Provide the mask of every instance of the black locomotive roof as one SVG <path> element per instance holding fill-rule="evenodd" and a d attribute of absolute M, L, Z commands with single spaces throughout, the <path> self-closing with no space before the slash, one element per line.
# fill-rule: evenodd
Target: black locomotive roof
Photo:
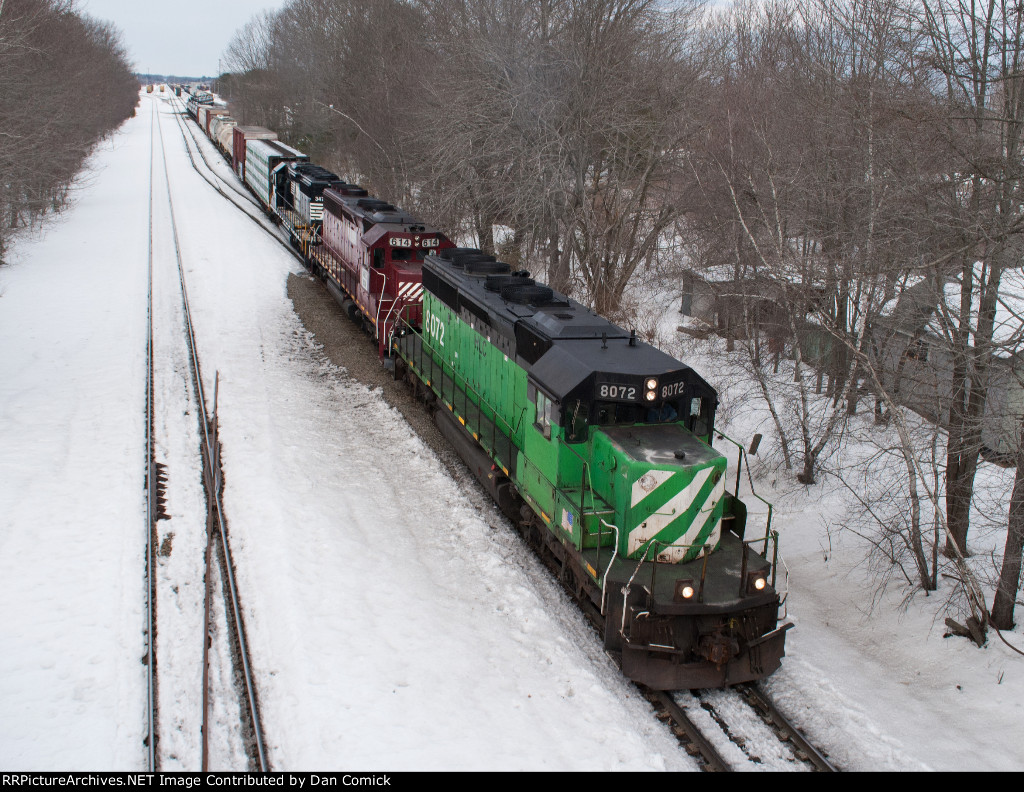
<path fill-rule="evenodd" d="M 294 179 L 304 184 L 309 185 L 323 182 L 329 186 L 345 184 L 337 175 L 323 167 L 307 161 L 293 162 L 288 165 L 288 170 Z"/>
<path fill-rule="evenodd" d="M 349 185 L 332 172 L 320 166 L 307 161 L 290 162 L 288 168 L 289 176 L 298 186 L 303 193 L 312 198 L 318 197 L 327 189 L 343 190 L 355 187 L 355 185 Z"/>
<path fill-rule="evenodd" d="M 370 215 L 370 219 L 375 223 L 382 223 L 400 225 L 422 225 L 422 223 L 415 217 L 406 213 L 399 209 L 392 211 L 385 210 L 374 212 Z"/>
<path fill-rule="evenodd" d="M 423 268 L 424 287 L 447 304 L 466 321 L 474 325 L 511 356 L 557 400 L 581 394 L 580 389 L 592 391 L 597 382 L 613 382 L 642 385 L 644 378 L 656 377 L 662 382 L 685 382 L 689 390 L 702 395 L 715 395 L 715 391 L 688 366 L 607 320 L 576 301 L 542 287 L 533 293 L 538 295 L 536 302 L 526 304 L 508 299 L 517 295 L 504 288 L 499 292 L 487 290 L 485 273 L 473 273 L 437 255 L 426 257 Z M 501 338 L 493 337 L 488 328 Z"/>

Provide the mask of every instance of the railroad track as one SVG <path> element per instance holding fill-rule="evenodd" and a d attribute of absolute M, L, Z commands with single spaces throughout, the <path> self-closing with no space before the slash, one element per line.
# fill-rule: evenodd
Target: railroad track
<path fill-rule="evenodd" d="M 836 772 L 837 768 L 829 762 L 827 756 L 806 739 L 799 730 L 774 704 L 759 685 L 747 683 L 721 690 L 673 693 L 645 690 L 645 694 L 654 707 L 660 720 L 667 722 L 685 750 L 699 760 L 703 770 L 715 772 L 727 772 L 741 770 L 791 770 L 821 772 Z"/>
<path fill-rule="evenodd" d="M 215 189 L 223 193 L 222 187 L 226 187 L 242 199 L 249 206 L 256 209 L 262 214 L 262 209 L 254 197 L 249 193 L 233 179 L 229 180 L 220 175 L 210 161 L 200 142 L 201 139 L 206 140 L 205 134 L 198 139 L 193 128 L 186 122 L 190 117 L 184 104 L 181 100 L 173 96 L 170 100 L 170 106 L 179 108 L 174 114 L 175 118 L 182 133 L 192 165 L 201 176 L 206 177 L 200 169 L 192 153 L 193 146 L 209 173 L 221 187 L 207 179 Z M 221 157 L 219 149 L 216 156 Z M 248 210 L 239 205 L 248 214 Z M 227 199 L 234 201 L 225 194 Z M 188 140 L 192 142 L 191 147 Z"/>
<path fill-rule="evenodd" d="M 155 643 L 157 622 L 155 597 L 156 593 L 155 554 L 158 527 L 160 494 L 157 479 L 157 466 L 154 443 L 153 362 L 153 285 L 153 202 L 154 128 L 156 120 L 156 106 L 151 102 L 151 157 L 149 177 L 149 205 L 148 216 L 149 228 L 147 294 L 147 311 L 146 436 L 146 509 L 147 513 L 145 586 L 146 596 L 146 624 L 144 634 L 146 638 L 147 704 L 146 767 L 151 772 L 157 771 L 156 738 L 157 712 Z"/>
<path fill-rule="evenodd" d="M 147 349 L 146 491 L 148 530 L 146 558 L 148 701 L 147 765 L 152 772 L 161 769 L 208 770 L 212 751 L 210 742 L 217 730 L 233 733 L 215 736 L 220 754 L 235 740 L 229 754 L 243 756 L 248 769 L 264 771 L 269 769 L 230 547 L 228 529 L 221 498 L 222 484 L 217 433 L 216 385 L 211 403 L 205 390 L 180 245 L 160 114 L 154 101 L 151 130 L 149 285 Z M 192 703 L 197 698 L 180 689 L 183 679 L 197 678 L 189 663 L 201 662 L 202 666 L 201 717 Z M 170 488 L 202 513 L 170 517 L 164 505 Z M 167 482 L 166 468 L 170 445 L 179 444 L 177 479 L 201 478 L 192 483 Z M 156 136 L 159 142 L 167 200 L 156 199 Z M 178 278 L 169 273 L 171 262 L 158 260 L 169 249 L 173 249 Z M 171 693 L 160 708 L 160 679 L 166 679 Z M 170 362 L 165 372 L 156 362 L 158 346 Z M 196 651 L 183 650 L 190 634 L 194 635 Z M 166 601 L 169 605 L 158 622 L 157 603 Z M 168 221 L 160 228 L 154 217 L 165 213 Z M 160 632 L 171 636 L 161 652 Z M 231 710 L 237 711 L 237 723 L 229 725 Z M 193 736 L 198 733 L 203 737 L 198 751 Z M 159 524 L 168 518 L 176 531 Z M 200 767 L 189 766 L 198 752 Z M 191 428 L 182 424 L 195 419 Z M 186 343 L 180 344 L 182 328 Z"/>

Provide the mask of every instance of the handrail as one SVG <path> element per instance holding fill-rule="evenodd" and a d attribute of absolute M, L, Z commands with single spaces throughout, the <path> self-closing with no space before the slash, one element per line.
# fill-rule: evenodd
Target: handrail
<path fill-rule="evenodd" d="M 465 382 L 465 388 L 457 388 L 466 392 L 470 392 L 478 399 L 477 404 L 491 413 L 493 422 L 500 422 L 506 430 L 505 434 L 512 442 L 515 431 L 511 425 L 503 418 L 496 411 L 483 397 L 478 391 Z M 425 339 L 425 334 L 418 333 L 421 345 L 435 354 L 431 359 L 440 366 L 443 375 L 446 371 L 450 371 L 454 382 L 455 368 L 441 357 L 439 350 Z M 413 329 L 403 318 L 402 323 Z"/>
<path fill-rule="evenodd" d="M 403 301 L 401 307 L 398 312 L 395 322 L 391 325 L 391 329 L 387 339 L 387 347 L 389 352 L 394 348 L 395 344 L 394 339 L 396 331 L 400 325 L 404 325 L 414 332 L 415 331 L 408 317 L 402 315 L 406 309 L 414 309 L 418 304 L 414 303 Z M 390 310 L 388 317 L 385 317 L 385 326 L 387 326 L 387 321 L 390 316 Z M 418 305 L 422 305 L 422 298 Z"/>
<path fill-rule="evenodd" d="M 561 446 L 572 453 L 580 462 L 582 467 L 580 484 L 581 492 L 581 518 L 585 505 L 583 501 L 585 488 L 589 488 L 591 496 L 591 508 L 595 508 L 596 497 L 593 490 L 592 480 L 590 476 L 590 467 L 589 462 L 582 457 L 573 447 L 573 445 L 562 440 L 560 442 Z"/>
<path fill-rule="evenodd" d="M 491 420 L 497 428 L 508 430 L 503 432 L 509 440 L 511 447 L 521 450 L 519 446 L 514 440 L 513 427 L 499 415 L 495 409 L 485 400 L 479 392 L 459 377 L 464 387 L 460 386 L 456 381 L 456 370 L 442 358 L 437 348 L 425 340 L 425 333 L 417 333 L 421 346 L 434 353 L 430 358 L 440 366 L 442 375 L 449 372 L 456 390 L 461 390 L 466 397 L 470 394 L 475 396 L 482 415 L 486 417 L 488 412 L 493 416 Z M 562 443 L 562 447 L 568 448 L 580 461 L 583 467 L 580 485 L 581 490 L 580 527 L 582 539 L 585 528 L 585 490 L 590 489 L 592 510 L 596 505 L 596 499 L 591 478 L 589 465 L 578 452 L 566 443 Z M 553 482 L 529 459 L 525 462 L 532 466 L 538 478 L 551 487 L 553 491 L 564 492 L 565 488 L 559 487 Z M 600 562 L 600 550 L 603 533 L 599 530 L 597 534 L 598 540 L 598 565 Z M 617 536 L 613 556 L 618 550 L 618 539 Z M 418 368 L 423 372 L 423 367 L 421 363 Z M 524 415 L 520 415 L 521 422 Z"/>
<path fill-rule="evenodd" d="M 746 461 L 746 469 L 751 492 L 749 493 L 764 504 L 768 510 L 765 530 L 763 554 L 767 554 L 769 537 L 772 533 L 771 524 L 773 513 L 773 505 L 760 495 L 755 490 L 745 449 L 742 445 L 716 428 L 715 434 L 736 446 L 739 451 L 737 466 L 737 478 L 734 497 L 738 498 L 740 482 L 744 462 Z"/>
<path fill-rule="evenodd" d="M 394 311 L 395 307 L 399 302 L 399 298 L 396 294 L 395 300 L 392 300 L 392 304 L 384 318 L 384 327 L 386 331 L 388 327 L 388 321 Z M 387 340 L 389 344 L 393 337 L 394 329 L 393 324 Z M 403 308 L 405 307 L 406 303 L 402 301 Z M 402 308 L 400 308 L 398 313 L 401 313 Z M 379 307 L 378 309 L 378 317 L 379 315 Z M 383 296 L 383 289 L 382 294 Z"/>
<path fill-rule="evenodd" d="M 677 544 L 651 538 L 648 542 L 648 550 L 655 545 L 659 546 L 655 553 L 652 561 L 653 565 L 651 579 L 651 594 L 653 594 L 656 583 L 656 578 L 659 565 L 657 561 L 658 556 L 662 550 L 669 547 L 680 548 L 685 548 L 691 550 L 696 547 L 702 547 L 704 562 L 702 566 L 698 598 L 698 601 L 702 601 L 707 567 L 707 561 L 711 552 L 712 546 L 705 542 L 684 544 Z"/>
<path fill-rule="evenodd" d="M 646 560 L 647 555 L 654 542 L 650 542 L 638 562 L 629 580 L 622 589 L 623 599 L 622 621 L 621 621 L 619 634 L 625 637 L 625 625 L 626 613 L 628 606 L 628 600 L 632 584 L 640 568 Z"/>
<path fill-rule="evenodd" d="M 380 339 L 380 332 L 379 328 L 381 304 L 387 283 L 387 280 L 383 273 L 381 273 L 381 293 L 377 300 L 376 315 L 374 321 L 374 330 L 377 338 Z M 371 266 L 371 272 L 376 271 Z"/>
<path fill-rule="evenodd" d="M 605 615 L 606 590 L 607 582 L 607 578 L 618 552 L 618 542 L 619 530 L 618 526 L 608 523 L 602 518 L 599 525 L 613 529 L 615 537 L 612 556 L 602 577 L 602 589 L 601 616 Z M 599 531 L 599 538 L 598 551 L 600 556 L 600 538 L 603 532 Z"/>
<path fill-rule="evenodd" d="M 388 322 L 394 312 L 396 306 L 400 306 L 396 315 L 396 320 L 391 326 L 387 339 L 387 347 L 390 351 L 393 341 L 396 326 L 401 322 L 408 324 L 411 328 L 411 324 L 406 318 L 402 317 L 402 313 L 407 309 L 414 309 L 418 305 L 422 306 L 422 292 L 418 303 L 402 299 L 400 294 L 396 294 L 390 309 L 384 319 L 384 326 L 386 331 L 388 327 Z M 404 284 L 414 284 L 418 281 L 404 281 L 398 280 L 399 288 Z"/>

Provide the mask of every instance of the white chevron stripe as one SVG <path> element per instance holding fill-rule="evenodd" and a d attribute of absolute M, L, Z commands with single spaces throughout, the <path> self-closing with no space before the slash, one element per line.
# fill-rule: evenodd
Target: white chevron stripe
<path fill-rule="evenodd" d="M 709 516 L 724 495 L 726 478 L 723 474 L 714 486 L 706 501 L 689 529 L 677 540 L 676 544 L 691 544 L 697 540 L 699 534 L 704 527 Z M 705 541 L 710 544 L 716 544 L 720 535 L 721 523 L 720 517 Z"/>
<path fill-rule="evenodd" d="M 677 542 L 661 551 L 656 558 L 660 561 L 667 563 L 679 563 L 693 549 L 689 546 L 697 536 L 689 532 L 680 538 Z M 719 518 L 706 540 L 706 544 L 713 547 L 718 543 L 721 532 L 721 518 Z M 703 526 L 702 521 L 695 521 L 696 530 Z"/>
<path fill-rule="evenodd" d="M 714 472 L 714 468 L 710 467 L 698 472 L 687 486 L 662 507 L 629 533 L 628 552 L 631 555 L 689 508 L 693 503 L 709 476 Z M 700 524 L 704 521 L 697 520 Z"/>
<path fill-rule="evenodd" d="M 423 291 L 422 284 L 417 282 L 401 282 L 399 286 L 398 297 L 403 299 L 407 302 L 421 300 Z"/>
<path fill-rule="evenodd" d="M 649 496 L 669 479 L 679 471 L 651 470 L 645 473 L 642 477 L 633 483 L 632 488 L 632 492 L 631 507 L 636 507 L 638 503 Z"/>
<path fill-rule="evenodd" d="M 713 488 L 704 508 L 700 512 L 689 530 L 684 533 L 671 547 L 667 548 L 659 554 L 659 559 L 666 556 L 663 560 L 670 562 L 679 562 L 688 551 L 697 538 L 706 521 L 699 518 L 712 511 L 724 495 L 726 477 L 722 476 Z M 719 541 L 721 533 L 721 517 L 719 517 L 705 540 L 706 544 L 714 547 Z"/>

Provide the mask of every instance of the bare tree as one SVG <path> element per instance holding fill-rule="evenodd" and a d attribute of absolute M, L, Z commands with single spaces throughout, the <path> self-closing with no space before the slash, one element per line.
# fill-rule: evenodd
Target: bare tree
<path fill-rule="evenodd" d="M 814 483 L 822 455 L 834 447 L 849 415 L 855 414 L 864 376 L 857 356 L 879 339 L 874 319 L 886 301 L 899 272 L 919 261 L 921 238 L 909 232 L 919 202 L 915 193 L 936 174 L 913 153 L 921 149 L 914 126 L 905 122 L 908 109 L 923 100 L 915 74 L 903 58 L 908 45 L 895 5 L 872 0 L 822 1 L 798 5 L 739 6 L 721 27 L 729 57 L 720 76 L 719 103 L 708 114 L 707 147 L 692 159 L 706 204 L 695 225 L 702 235 L 701 251 L 714 263 L 732 268 L 732 286 L 722 294 L 722 312 L 729 337 L 740 336 L 788 457 L 791 445 L 800 446 L 800 482 Z M 783 346 L 792 360 L 792 382 L 784 385 L 764 371 L 766 348 L 775 373 Z M 826 382 L 830 402 L 813 399 Z"/>
<path fill-rule="evenodd" d="M 6 0 L 0 20 L 0 146 L 0 256 L 15 229 L 35 222 L 46 213 L 63 207 L 70 184 L 95 142 L 131 115 L 138 100 L 138 85 L 131 73 L 118 34 L 111 26 L 77 14 L 72 3 L 53 0 Z"/>
<path fill-rule="evenodd" d="M 427 114 L 438 121 L 421 124 L 428 163 L 427 191 L 439 215 L 473 231 L 482 246 L 518 261 L 541 262 L 553 286 L 591 301 L 599 311 L 614 314 L 632 273 L 653 255 L 679 211 L 671 181 L 678 175 L 701 78 L 689 26 L 696 9 L 668 16 L 647 0 L 551 0 L 535 5 L 496 0 L 469 3 L 458 0 L 422 0 L 430 21 L 426 43 L 436 67 L 424 89 Z M 512 231 L 500 250 L 491 232 L 497 224 Z"/>
<path fill-rule="evenodd" d="M 946 508 L 949 525 L 947 554 L 966 556 L 970 509 L 981 446 L 981 435 L 988 391 L 988 377 L 993 354 L 993 331 L 1002 273 L 1008 268 L 1019 266 L 1022 230 L 1021 191 L 1024 168 L 1024 111 L 1021 55 L 1024 18 L 1019 5 L 998 0 L 979 2 L 951 2 L 947 0 L 923 0 L 919 22 L 929 41 L 931 58 L 941 83 L 947 110 L 942 127 L 950 150 L 956 159 L 943 212 L 937 219 L 959 238 L 953 265 L 958 267 L 959 304 L 941 313 L 954 359 L 948 421 L 949 434 L 946 475 Z"/>

